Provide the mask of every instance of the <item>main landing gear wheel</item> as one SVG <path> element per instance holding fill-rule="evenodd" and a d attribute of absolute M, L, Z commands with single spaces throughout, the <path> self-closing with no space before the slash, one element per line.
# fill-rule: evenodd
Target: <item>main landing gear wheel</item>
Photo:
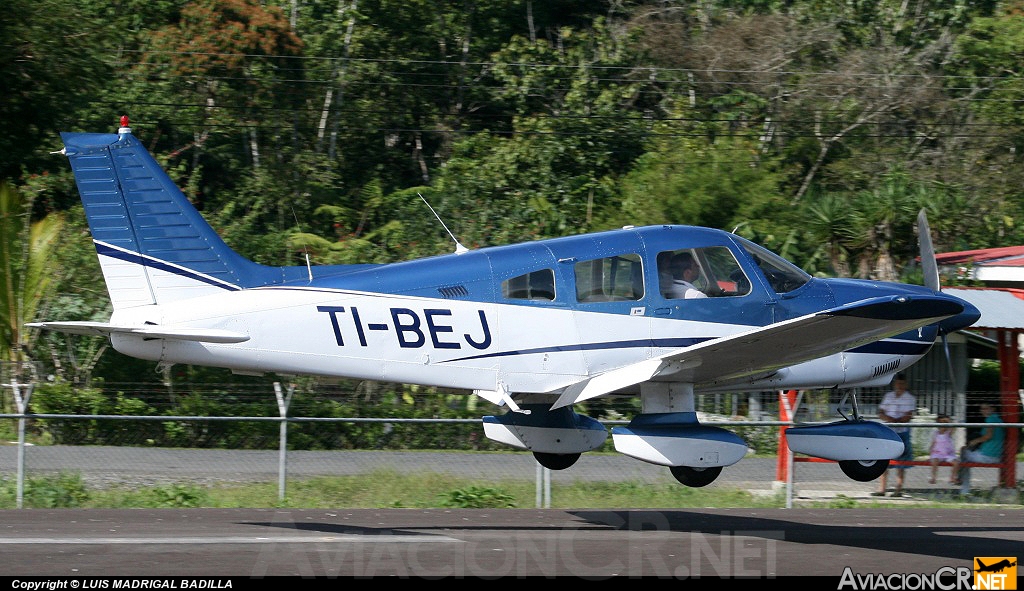
<path fill-rule="evenodd" d="M 705 468 L 701 468 L 685 466 L 671 466 L 670 470 L 673 476 L 682 484 L 691 487 L 703 487 L 713 482 L 720 474 L 722 470 L 721 466 Z"/>
<path fill-rule="evenodd" d="M 854 480 L 862 482 L 868 482 L 874 480 L 886 472 L 889 466 L 890 460 L 850 460 L 846 461 L 839 461 L 838 463 L 843 472 L 849 477 Z"/>
<path fill-rule="evenodd" d="M 580 457 L 581 453 L 569 454 L 561 454 L 534 452 L 533 454 L 537 462 L 546 468 L 553 470 L 563 470 L 572 466 Z"/>

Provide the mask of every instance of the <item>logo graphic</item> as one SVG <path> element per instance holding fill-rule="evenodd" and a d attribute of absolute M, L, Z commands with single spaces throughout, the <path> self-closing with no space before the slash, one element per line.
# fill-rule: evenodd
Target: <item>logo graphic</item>
<path fill-rule="evenodd" d="M 979 591 L 992 590 L 1017 590 L 1017 557 L 974 557 L 974 589 Z"/>

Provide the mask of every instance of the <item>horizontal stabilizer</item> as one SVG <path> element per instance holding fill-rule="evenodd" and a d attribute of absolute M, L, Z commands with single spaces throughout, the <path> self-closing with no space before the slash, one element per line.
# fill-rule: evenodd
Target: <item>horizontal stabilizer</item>
<path fill-rule="evenodd" d="M 79 321 L 69 321 L 67 322 L 51 322 L 29 323 L 27 326 L 71 334 L 109 337 L 112 333 L 129 334 L 151 339 L 164 339 L 216 343 L 238 343 L 248 341 L 250 336 L 239 333 L 225 330 L 187 327 L 173 327 L 154 325 L 130 326 L 113 324 L 101 322 Z"/>

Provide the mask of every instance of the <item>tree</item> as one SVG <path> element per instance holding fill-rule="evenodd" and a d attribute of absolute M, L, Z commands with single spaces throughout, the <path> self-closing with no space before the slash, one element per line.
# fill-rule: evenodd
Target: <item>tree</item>
<path fill-rule="evenodd" d="M 817 271 L 827 276 L 850 277 L 853 245 L 856 241 L 856 230 L 847 198 L 835 193 L 820 194 L 810 194 L 801 213 L 801 225 L 810 244 L 817 245 L 800 265 L 809 272 Z M 821 258 L 826 264 L 816 263 Z"/>
<path fill-rule="evenodd" d="M 111 305 L 104 281 L 99 280 L 101 272 L 96 249 L 89 232 L 82 206 L 78 204 L 62 216 L 60 244 L 52 253 L 51 270 L 52 291 L 38 315 L 45 320 L 59 319 L 64 320 L 107 321 L 110 317 Z M 33 345 L 34 357 L 41 369 L 47 360 L 46 371 L 58 381 L 89 388 L 97 367 L 111 343 L 107 337 L 72 336 L 44 330 Z M 138 370 L 149 363 L 122 357 L 109 364 L 104 376 L 131 376 L 131 382 L 151 372 Z M 36 186 L 30 182 L 29 188 Z"/>
<path fill-rule="evenodd" d="M 853 235 L 860 252 L 855 276 L 884 281 L 898 281 L 897 260 L 912 260 L 915 244 L 914 223 L 924 189 L 922 185 L 915 183 L 901 171 L 896 170 L 886 175 L 880 184 L 874 188 L 857 193 L 851 203 L 853 212 L 851 218 L 853 228 L 857 230 Z"/>
<path fill-rule="evenodd" d="M 453 154 L 435 185 L 447 210 L 460 212 L 465 244 L 491 244 L 575 233 L 622 222 L 614 219 L 614 184 L 641 153 L 650 123 L 636 113 L 654 107 L 645 91 L 650 85 L 647 73 L 632 68 L 632 47 L 628 33 L 597 23 L 588 31 L 563 30 L 555 42 L 514 37 L 496 57 L 491 74 L 496 85 L 496 97 L 511 112 L 511 128 L 471 136 L 455 141 Z"/>
<path fill-rule="evenodd" d="M 111 76 L 110 64 L 103 54 L 115 37 L 115 29 L 97 13 L 98 7 L 92 2 L 67 3 L 56 0 L 8 0 L 0 14 L 0 79 L 3 85 L 3 96 L 0 105 L 0 179 L 17 179 L 24 170 L 37 171 L 53 160 L 49 155 L 58 130 L 76 117 L 101 88 L 109 92 Z"/>
<path fill-rule="evenodd" d="M 36 320 L 37 313 L 50 295 L 53 281 L 52 258 L 60 236 L 62 220 L 57 213 L 33 222 L 30 217 L 31 203 L 26 201 L 20 192 L 8 183 L 0 183 L 0 278 L 0 362 L 5 363 L 10 371 L 3 379 L 15 378 L 22 382 L 31 377 L 32 345 L 38 331 L 26 330 L 25 324 Z"/>
<path fill-rule="evenodd" d="M 291 138 L 286 125 L 282 130 L 276 117 L 264 118 L 278 108 L 293 109 L 298 106 L 286 80 L 302 79 L 301 61 L 294 59 L 301 54 L 302 44 L 279 9 L 254 0 L 197 0 L 182 7 L 179 20 L 153 32 L 145 48 L 144 58 L 136 69 L 140 79 L 153 81 L 134 88 L 135 93 L 158 90 L 171 105 L 185 103 L 187 110 L 168 109 L 163 105 L 152 105 L 145 115 L 168 129 L 181 126 L 180 119 L 186 113 L 195 116 L 190 140 L 187 144 L 179 138 L 171 138 L 178 153 L 190 150 L 192 171 L 196 169 L 205 149 L 215 173 L 244 164 L 256 170 L 264 164 L 267 139 Z M 220 157 L 225 150 L 225 139 L 234 152 L 239 145 L 245 148 L 241 163 Z M 221 182 L 208 179 L 201 186 Z M 264 131 L 270 138 L 260 137 Z"/>
<path fill-rule="evenodd" d="M 949 150 L 958 157 L 951 162 L 950 173 L 959 182 L 971 182 L 970 191 L 978 196 L 974 219 L 979 221 L 971 233 L 988 246 L 1019 244 L 1024 237 L 1020 222 L 1024 205 L 1024 194 L 1021 189 L 1024 184 L 1024 115 L 1019 107 L 1024 91 L 1024 70 L 1020 67 L 1024 56 L 1024 2 L 1006 2 L 1003 11 L 989 18 L 975 19 L 965 33 L 956 39 L 955 52 L 949 64 L 949 72 L 955 75 L 948 82 L 948 91 L 956 102 L 965 105 L 957 141 L 950 143 Z"/>
<path fill-rule="evenodd" d="M 781 192 L 781 176 L 775 158 L 759 154 L 756 134 L 744 133 L 743 126 L 729 121 L 702 122 L 685 100 L 679 100 L 671 110 L 671 115 L 653 125 L 645 153 L 637 159 L 635 167 L 618 183 L 621 199 L 618 215 L 634 224 L 652 224 L 669 223 L 707 226 L 732 231 L 742 227 L 739 233 L 763 242 L 775 249 L 782 243 L 774 237 L 785 235 L 787 208 Z"/>

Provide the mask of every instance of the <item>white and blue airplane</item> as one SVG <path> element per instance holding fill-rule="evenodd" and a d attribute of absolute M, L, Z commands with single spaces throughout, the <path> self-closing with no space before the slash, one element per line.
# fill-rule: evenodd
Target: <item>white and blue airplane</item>
<path fill-rule="evenodd" d="M 164 364 L 191 364 L 226 368 L 241 374 L 321 375 L 464 389 L 506 409 L 503 414 L 483 418 L 486 437 L 531 452 L 543 467 L 567 469 L 584 453 L 603 446 L 609 431 L 598 421 L 574 411 L 574 405 L 603 396 L 639 396 L 641 413 L 611 431 L 616 450 L 639 460 L 668 467 L 678 482 L 703 487 L 746 454 L 748 446 L 736 433 L 698 422 L 694 393 L 878 387 L 922 357 L 941 335 L 971 326 L 981 315 L 973 305 L 939 291 L 937 273 L 929 287 L 863 280 L 815 278 L 770 251 L 732 233 L 709 228 L 669 225 L 638 227 L 470 250 L 459 246 L 454 253 L 388 264 L 269 267 L 245 259 L 223 242 L 133 134 L 124 117 L 117 133 L 62 133 L 113 307 L 109 322 L 39 322 L 31 325 L 74 334 L 105 336 L 123 354 Z M 854 397 L 853 416 L 831 423 L 790 427 L 786 435 L 792 451 L 837 461 L 847 476 L 864 482 L 878 477 L 903 450 L 902 441 L 886 425 L 860 418 Z M 696 264 L 689 280 L 707 297 L 678 299 L 668 290 L 670 265 L 682 253 Z"/>

